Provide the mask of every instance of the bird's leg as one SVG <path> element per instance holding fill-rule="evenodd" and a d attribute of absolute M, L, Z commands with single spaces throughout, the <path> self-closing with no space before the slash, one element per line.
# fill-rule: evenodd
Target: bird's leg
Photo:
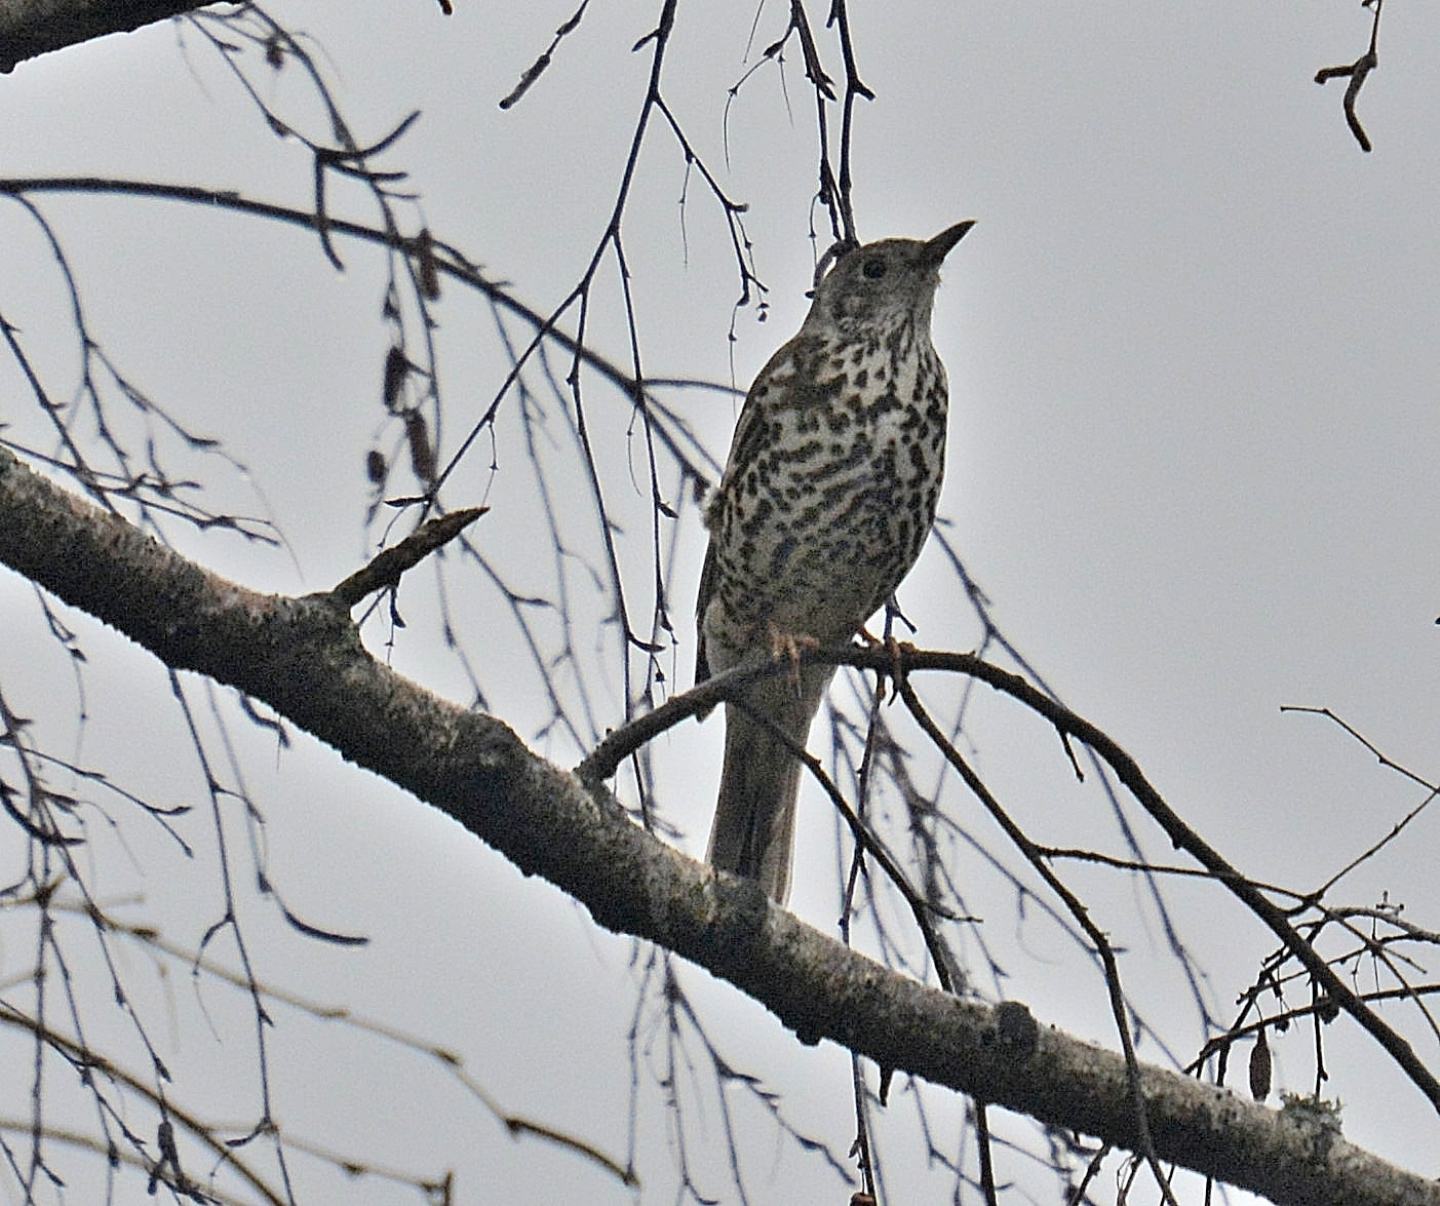
<path fill-rule="evenodd" d="M 789 678 L 798 696 L 800 692 L 800 681 L 799 672 L 802 652 L 820 648 L 820 643 L 818 639 L 808 634 L 782 631 L 771 621 L 766 621 L 772 661 L 778 661 L 783 658 L 789 661 Z"/>
<path fill-rule="evenodd" d="M 857 635 L 866 646 L 876 649 L 883 648 L 889 653 L 891 664 L 889 676 L 896 686 L 892 694 L 892 699 L 899 696 L 898 685 L 905 676 L 903 661 L 905 654 L 916 652 L 916 647 L 912 642 L 898 640 L 889 634 L 883 640 L 875 637 L 862 627 Z M 877 672 L 877 703 L 884 703 L 886 698 L 885 676 L 884 672 Z"/>

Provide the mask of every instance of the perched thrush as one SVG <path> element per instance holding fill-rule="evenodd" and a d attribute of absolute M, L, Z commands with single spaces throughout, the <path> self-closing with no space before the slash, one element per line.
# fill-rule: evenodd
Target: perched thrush
<path fill-rule="evenodd" d="M 745 662 L 758 663 L 798 646 L 847 642 L 892 594 L 917 557 L 932 525 L 942 481 L 948 400 L 947 376 L 930 340 L 931 315 L 941 261 L 973 224 L 965 221 L 927 241 L 888 239 L 844 253 L 818 285 L 801 331 L 773 355 L 751 386 L 741 411 L 721 483 L 705 508 L 710 540 L 699 586 L 696 683 Z M 802 748 L 834 669 L 809 663 L 752 684 L 739 703 L 727 703 L 724 765 L 707 857 L 715 867 L 755 879 L 773 899 L 783 903 L 788 893 L 797 791 L 802 764 L 769 725 Z"/>

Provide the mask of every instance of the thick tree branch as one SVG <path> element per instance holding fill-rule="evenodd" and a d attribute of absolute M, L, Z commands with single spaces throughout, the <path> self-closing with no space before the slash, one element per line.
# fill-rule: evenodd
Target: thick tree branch
<path fill-rule="evenodd" d="M 212 574 L 33 472 L 0 446 L 0 561 L 57 596 L 118 629 L 172 667 L 201 673 L 258 698 L 343 754 L 450 815 L 529 874 L 539 874 L 585 904 L 600 925 L 662 944 L 756 998 L 808 1043 L 830 1039 L 873 1060 L 1040 1119 L 1133 1149 L 1138 1137 L 1121 1057 L 1038 1025 L 1023 1004 L 987 1008 L 926 987 L 851 950 L 770 904 L 754 886 L 710 871 L 633 825 L 611 796 L 536 756 L 502 722 L 443 701 L 369 657 L 344 609 L 326 595 L 297 598 L 262 595 Z M 1386 1164 L 1314 1122 L 1247 1103 L 1229 1092 L 1144 1064 L 1140 1072 L 1151 1136 L 1157 1155 L 1283 1202 L 1359 1206 L 1440 1206 L 1440 1186 Z"/>
<path fill-rule="evenodd" d="M 112 33 L 126 32 L 206 6 L 194 0 L 0 0 L 0 73 L 9 73 L 19 62 Z"/>
<path fill-rule="evenodd" d="M 903 648 L 897 651 L 848 645 L 802 652 L 802 660 L 872 670 L 880 674 L 935 670 L 966 674 L 1018 700 L 1053 724 L 1060 735 L 1086 743 L 1105 762 L 1176 846 L 1192 855 L 1218 883 L 1231 892 L 1278 937 L 1329 997 L 1375 1038 L 1439 1112 L 1440 1082 L 1408 1042 L 1359 996 L 1291 923 L 1291 914 L 1273 902 L 1264 889 L 1233 865 L 1180 818 L 1148 780 L 1133 757 L 1104 732 L 1018 674 L 1006 671 L 973 654 Z M 701 714 L 757 677 L 785 671 L 785 663 L 737 667 L 671 700 L 609 734 L 576 770 L 586 782 L 608 779 L 631 752 L 686 717 Z"/>

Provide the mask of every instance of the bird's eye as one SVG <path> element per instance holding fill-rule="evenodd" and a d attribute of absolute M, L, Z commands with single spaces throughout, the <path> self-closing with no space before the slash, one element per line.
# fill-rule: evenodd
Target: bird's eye
<path fill-rule="evenodd" d="M 878 280 L 886 274 L 887 266 L 885 261 L 877 257 L 873 257 L 866 260 L 862 266 L 862 272 L 865 277 L 872 280 Z"/>

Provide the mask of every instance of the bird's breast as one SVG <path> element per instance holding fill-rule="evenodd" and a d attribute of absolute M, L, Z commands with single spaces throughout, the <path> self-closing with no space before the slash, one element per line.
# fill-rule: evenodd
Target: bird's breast
<path fill-rule="evenodd" d="M 769 392 L 752 459 L 736 468 L 714 511 L 712 532 L 719 569 L 719 597 L 725 612 L 742 623 L 768 622 L 781 631 L 809 633 L 824 641 L 846 640 L 889 597 L 916 559 L 933 521 L 943 473 L 947 392 L 943 369 L 925 339 L 925 348 L 862 345 L 833 352 L 808 375 L 803 389 L 794 379 Z"/>

